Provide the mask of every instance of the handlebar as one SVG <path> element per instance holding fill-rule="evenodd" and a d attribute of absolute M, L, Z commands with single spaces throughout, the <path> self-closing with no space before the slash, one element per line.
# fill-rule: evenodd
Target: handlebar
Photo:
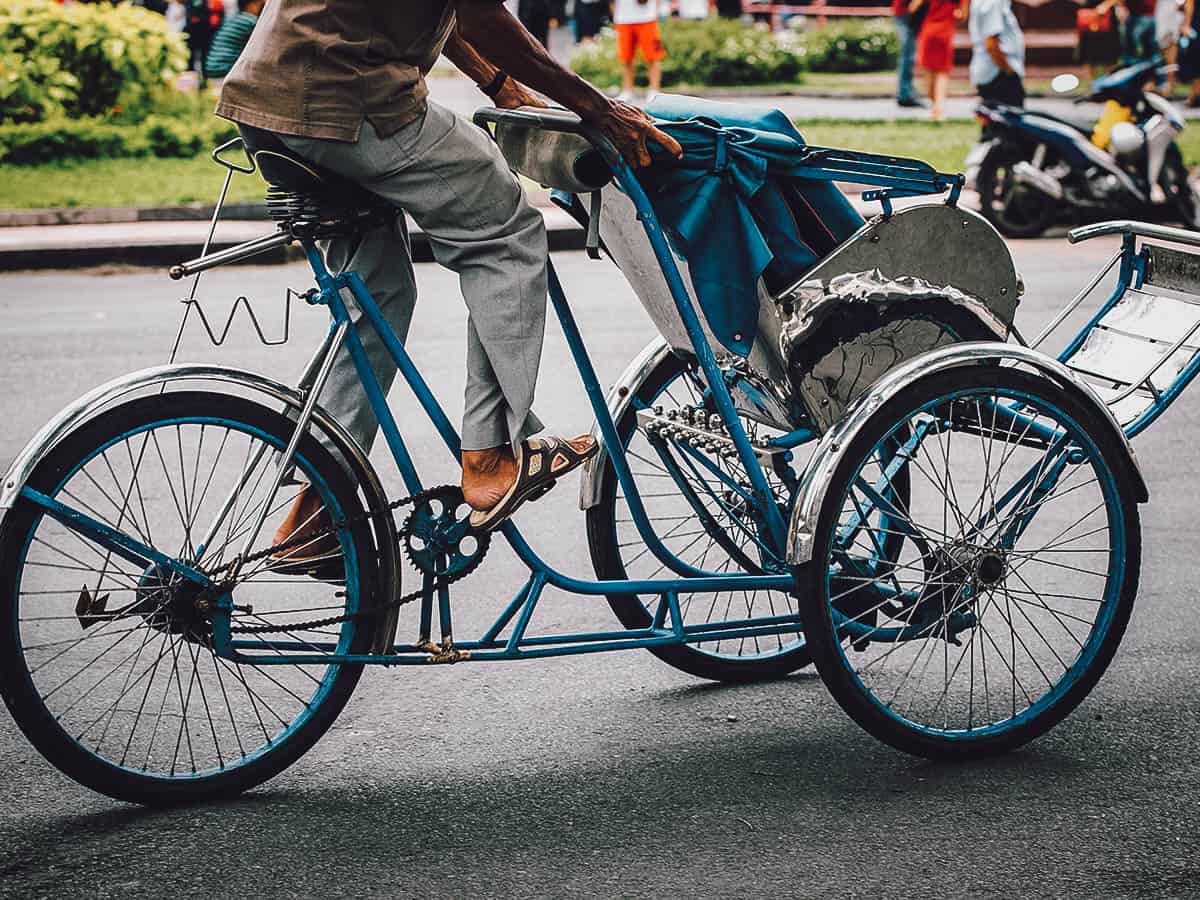
<path fill-rule="evenodd" d="M 615 145 L 597 129 L 584 123 L 576 113 L 561 108 L 523 107 L 516 109 L 505 109 L 486 107 L 477 110 L 473 117 L 474 123 L 484 128 L 488 124 L 507 124 L 527 127 L 532 126 L 546 130 L 581 135 L 599 150 L 605 161 L 611 166 L 616 165 L 622 158 Z"/>

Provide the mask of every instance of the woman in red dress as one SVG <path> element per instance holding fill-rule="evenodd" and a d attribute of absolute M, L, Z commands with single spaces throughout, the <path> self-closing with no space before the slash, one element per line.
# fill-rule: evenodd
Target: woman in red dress
<path fill-rule="evenodd" d="M 968 0 L 911 0 L 909 7 L 910 14 L 917 12 L 923 4 L 929 6 L 918 38 L 917 53 L 917 63 L 928 72 L 929 78 L 928 92 L 931 99 L 931 117 L 935 120 L 945 119 L 945 104 L 953 62 L 953 41 L 956 24 L 959 19 L 965 18 Z"/>

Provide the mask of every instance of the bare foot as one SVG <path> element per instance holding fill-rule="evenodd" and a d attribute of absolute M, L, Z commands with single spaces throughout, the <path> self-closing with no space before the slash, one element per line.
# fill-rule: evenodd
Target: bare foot
<path fill-rule="evenodd" d="M 500 447 L 483 450 L 463 451 L 462 456 L 463 467 L 462 488 L 465 501 L 475 510 L 484 511 L 491 509 L 502 499 L 517 478 L 516 462 L 511 445 L 506 444 Z M 595 440 L 589 435 L 582 435 L 567 441 L 579 453 L 587 453 Z"/>
<path fill-rule="evenodd" d="M 464 450 L 462 454 L 462 489 L 465 501 L 475 510 L 488 510 L 497 504 L 517 478 L 516 462 L 511 446 L 507 444 L 500 447 L 483 450 Z"/>

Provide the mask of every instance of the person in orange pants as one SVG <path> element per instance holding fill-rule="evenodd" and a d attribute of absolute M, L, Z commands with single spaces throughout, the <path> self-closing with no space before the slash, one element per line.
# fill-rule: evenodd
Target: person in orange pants
<path fill-rule="evenodd" d="M 639 49 L 647 66 L 649 82 L 648 99 L 661 90 L 661 64 L 666 55 L 658 24 L 658 0 L 614 0 L 613 20 L 617 35 L 618 57 L 623 67 L 621 99 L 626 101 L 632 98 L 633 93 L 636 55 Z"/>

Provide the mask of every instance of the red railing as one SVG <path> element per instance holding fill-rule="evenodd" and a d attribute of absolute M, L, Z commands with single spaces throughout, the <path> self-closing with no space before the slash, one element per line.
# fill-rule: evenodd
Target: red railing
<path fill-rule="evenodd" d="M 806 4 L 763 2 L 752 0 L 743 0 L 742 8 L 744 13 L 756 15 L 769 15 L 772 29 L 775 30 L 781 27 L 783 15 L 802 15 L 808 17 L 815 17 L 819 24 L 824 24 L 828 17 L 889 17 L 893 14 L 891 6 L 859 6 L 835 5 L 819 0 Z"/>

